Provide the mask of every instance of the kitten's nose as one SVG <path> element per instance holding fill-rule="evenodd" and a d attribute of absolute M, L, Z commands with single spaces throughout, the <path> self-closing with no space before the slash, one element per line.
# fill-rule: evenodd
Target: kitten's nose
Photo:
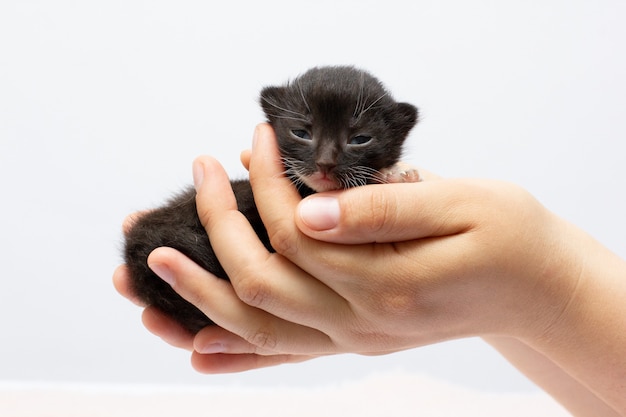
<path fill-rule="evenodd" d="M 332 172 L 335 168 L 336 164 L 332 162 L 321 162 L 321 161 L 316 163 L 318 169 L 321 173 L 328 174 Z"/>

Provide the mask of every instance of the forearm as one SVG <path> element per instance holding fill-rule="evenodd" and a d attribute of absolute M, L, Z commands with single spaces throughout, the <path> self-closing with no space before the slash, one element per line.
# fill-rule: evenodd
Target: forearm
<path fill-rule="evenodd" d="M 521 338 L 529 349 L 521 349 L 522 355 L 510 353 L 510 342 L 497 341 L 501 350 L 503 345 L 512 359 L 525 372 L 557 397 L 560 401 L 577 410 L 580 415 L 609 415 L 591 407 L 590 414 L 583 411 L 590 404 L 594 404 L 593 396 L 614 409 L 617 415 L 626 416 L 626 315 L 624 311 L 626 300 L 626 263 L 584 232 L 562 221 L 563 258 L 556 262 L 562 262 L 563 275 L 559 277 L 550 276 L 545 279 L 560 279 L 575 284 L 564 305 L 547 328 L 532 336 Z M 540 360 L 547 370 L 542 370 L 532 360 Z M 572 269 L 567 267 L 576 264 Z"/>
<path fill-rule="evenodd" d="M 620 415 L 596 395 L 544 355 L 533 349 L 516 338 L 491 336 L 482 338 L 498 351 L 513 365 L 567 409 L 575 416 L 582 417 L 594 417 L 598 416 L 609 417 L 619 417 Z"/>

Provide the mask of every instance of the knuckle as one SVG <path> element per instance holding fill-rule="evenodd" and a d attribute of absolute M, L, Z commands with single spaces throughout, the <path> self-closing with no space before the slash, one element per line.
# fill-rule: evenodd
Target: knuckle
<path fill-rule="evenodd" d="M 395 223 L 396 206 L 389 198 L 388 194 L 384 193 L 379 190 L 376 190 L 370 194 L 369 199 L 370 220 L 367 226 L 368 231 L 374 234 L 377 234 L 383 232 Z"/>
<path fill-rule="evenodd" d="M 281 227 L 272 227 L 270 230 L 268 227 L 268 232 L 270 244 L 275 251 L 280 254 L 289 258 L 297 253 L 297 245 L 292 235 L 289 230 Z"/>
<path fill-rule="evenodd" d="M 259 307 L 264 306 L 270 297 L 271 291 L 268 285 L 263 280 L 259 279 L 253 274 L 247 274 L 238 279 L 235 288 L 237 295 L 244 303 L 254 307 Z"/>
<path fill-rule="evenodd" d="M 275 333 L 264 328 L 260 328 L 246 337 L 244 338 L 259 350 L 263 350 L 274 351 L 277 345 L 277 338 Z"/>

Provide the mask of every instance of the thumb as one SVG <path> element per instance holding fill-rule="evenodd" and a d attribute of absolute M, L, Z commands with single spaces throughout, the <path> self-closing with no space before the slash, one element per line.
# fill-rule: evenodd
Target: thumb
<path fill-rule="evenodd" d="M 439 180 L 414 183 L 372 185 L 335 192 L 318 193 L 303 199 L 297 206 L 296 224 L 303 233 L 317 240 L 346 244 L 356 244 L 378 242 L 397 242 L 433 236 L 442 236 L 456 234 L 471 228 L 474 209 L 479 209 L 480 199 L 460 180 Z"/>

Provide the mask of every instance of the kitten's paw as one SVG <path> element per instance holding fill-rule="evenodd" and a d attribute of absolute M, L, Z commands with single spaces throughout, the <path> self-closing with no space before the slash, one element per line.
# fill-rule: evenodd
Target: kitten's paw
<path fill-rule="evenodd" d="M 420 175 L 419 170 L 405 163 L 400 162 L 391 167 L 381 170 L 382 175 L 385 183 L 408 183 L 419 182 L 423 180 Z"/>

